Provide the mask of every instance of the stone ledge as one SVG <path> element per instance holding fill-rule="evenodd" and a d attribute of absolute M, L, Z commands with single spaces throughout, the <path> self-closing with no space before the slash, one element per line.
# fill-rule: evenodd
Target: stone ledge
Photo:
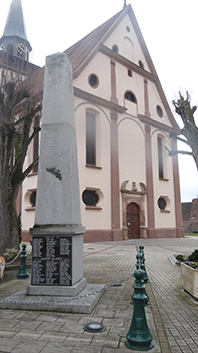
<path fill-rule="evenodd" d="M 56 312 L 73 313 L 90 314 L 100 299 L 103 294 L 103 290 L 106 285 L 98 284 L 88 284 L 80 293 L 80 295 L 73 297 L 57 297 L 53 300 L 51 296 L 41 296 L 43 297 L 35 296 L 30 296 L 26 294 L 26 289 L 18 292 L 4 299 L 0 300 L 0 309 L 30 310 L 37 311 Z"/>

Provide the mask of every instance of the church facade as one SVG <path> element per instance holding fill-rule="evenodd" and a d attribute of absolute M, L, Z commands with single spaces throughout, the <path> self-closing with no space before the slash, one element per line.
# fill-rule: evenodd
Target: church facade
<path fill-rule="evenodd" d="M 131 5 L 127 5 L 118 13 L 74 45 L 65 51 L 71 61 L 73 72 L 73 78 L 79 176 L 82 223 L 86 229 L 84 236 L 85 242 L 119 240 L 137 238 L 181 237 L 185 235 L 182 225 L 178 163 L 177 156 L 170 157 L 168 151 L 176 147 L 175 134 L 179 134 L 179 128 L 174 119 L 139 27 Z M 29 229 L 34 225 L 34 217 L 37 182 L 37 170 L 33 170 L 25 180 L 21 189 L 20 204 L 23 240 L 30 240 Z M 44 79 L 44 67 L 35 71 L 31 76 L 32 92 L 42 98 Z M 29 165 L 39 152 L 39 141 L 38 136 L 30 146 L 25 164 Z M 38 115 L 35 119 L 35 124 L 39 124 L 40 118 Z"/>

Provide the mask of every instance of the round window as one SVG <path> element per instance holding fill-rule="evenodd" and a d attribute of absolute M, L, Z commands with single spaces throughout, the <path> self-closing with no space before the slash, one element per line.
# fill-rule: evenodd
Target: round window
<path fill-rule="evenodd" d="M 99 81 L 97 76 L 93 74 L 91 74 L 88 79 L 89 83 L 93 88 L 97 88 L 99 84 Z"/>
<path fill-rule="evenodd" d="M 161 210 L 165 210 L 167 203 L 166 205 L 166 201 L 165 198 L 161 197 L 158 199 L 158 206 L 160 209 Z"/>
<path fill-rule="evenodd" d="M 83 194 L 82 195 L 82 199 L 85 205 L 88 206 L 96 206 L 96 205 L 99 201 L 99 197 L 97 193 L 95 192 L 97 191 L 89 190 L 84 190 Z"/>
<path fill-rule="evenodd" d="M 139 66 L 143 69 L 144 69 L 144 65 L 140 59 L 139 61 Z"/>
<path fill-rule="evenodd" d="M 163 117 L 163 113 L 162 108 L 158 105 L 157 104 L 156 110 L 159 117 L 162 118 Z"/>
<path fill-rule="evenodd" d="M 118 53 L 119 49 L 117 45 L 113 45 L 112 48 L 113 51 L 117 53 Z"/>
<path fill-rule="evenodd" d="M 129 33 L 131 31 L 129 26 L 126 26 L 126 29 Z"/>

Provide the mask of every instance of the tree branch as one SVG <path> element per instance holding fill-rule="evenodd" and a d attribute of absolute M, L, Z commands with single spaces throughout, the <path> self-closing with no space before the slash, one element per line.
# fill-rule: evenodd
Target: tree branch
<path fill-rule="evenodd" d="M 192 152 L 180 150 L 172 150 L 170 151 L 169 152 L 169 156 L 173 156 L 178 154 L 182 154 L 185 155 L 186 154 L 194 157 Z"/>

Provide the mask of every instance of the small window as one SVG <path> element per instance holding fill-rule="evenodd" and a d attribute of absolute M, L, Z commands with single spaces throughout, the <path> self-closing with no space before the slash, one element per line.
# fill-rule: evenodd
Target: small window
<path fill-rule="evenodd" d="M 99 80 L 97 76 L 95 74 L 91 74 L 88 79 L 89 83 L 92 88 L 97 88 L 99 84 Z"/>
<path fill-rule="evenodd" d="M 113 51 L 117 53 L 119 52 L 119 49 L 117 45 L 113 45 L 112 48 Z"/>
<path fill-rule="evenodd" d="M 33 191 L 30 196 L 29 200 L 32 207 L 35 207 L 36 205 L 36 191 Z"/>
<path fill-rule="evenodd" d="M 162 108 L 158 105 L 157 104 L 156 110 L 159 117 L 162 118 L 163 117 L 163 113 Z"/>
<path fill-rule="evenodd" d="M 99 201 L 99 197 L 96 191 L 94 190 L 84 190 L 82 194 L 82 199 L 83 201 L 86 206 L 96 206 Z"/>
<path fill-rule="evenodd" d="M 128 92 L 125 93 L 125 99 L 126 99 L 132 102 L 136 103 L 136 99 L 133 93 L 132 93 L 128 91 Z"/>
<path fill-rule="evenodd" d="M 158 206 L 160 209 L 161 210 L 165 210 L 167 205 L 166 201 L 164 197 L 160 197 L 158 200 Z"/>
<path fill-rule="evenodd" d="M 130 30 L 131 31 L 129 26 L 126 26 L 127 33 L 128 31 L 130 34 Z"/>
<path fill-rule="evenodd" d="M 132 72 L 129 68 L 128 70 L 128 76 L 131 77 L 132 77 Z"/>
<path fill-rule="evenodd" d="M 140 67 L 143 69 L 144 69 L 144 65 L 140 59 L 139 62 L 138 62 Z"/>

